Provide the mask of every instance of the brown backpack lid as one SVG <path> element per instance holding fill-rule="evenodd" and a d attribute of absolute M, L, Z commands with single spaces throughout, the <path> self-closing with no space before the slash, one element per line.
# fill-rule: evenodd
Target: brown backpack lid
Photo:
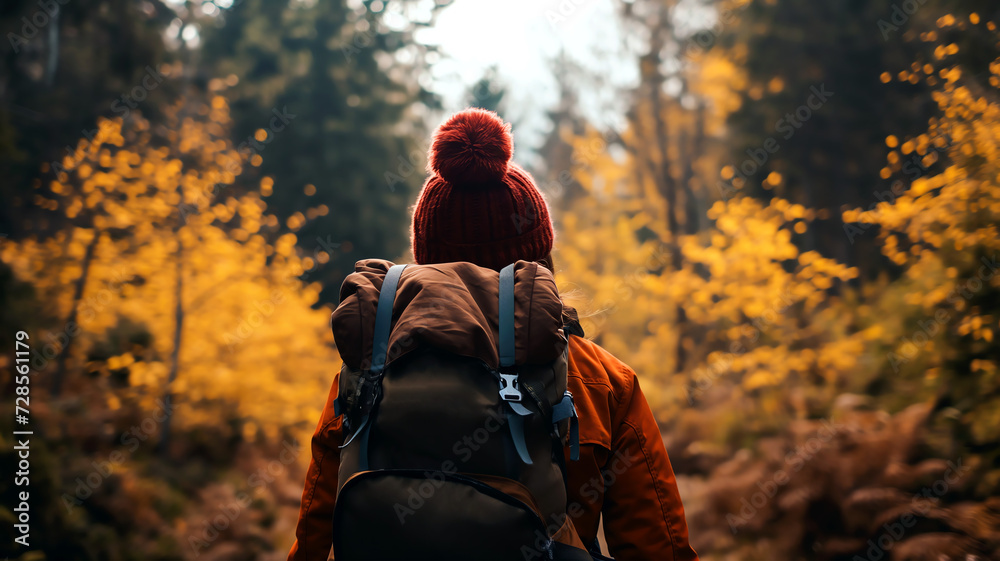
<path fill-rule="evenodd" d="M 457 354 L 481 359 L 491 367 L 497 368 L 499 272 L 465 262 L 454 262 L 428 265 L 410 265 L 404 270 L 396 292 L 387 363 L 418 347 L 429 346 Z M 534 262 L 518 261 L 515 265 L 515 364 L 542 364 L 555 360 L 567 346 L 563 331 L 563 306 L 550 271 Z M 345 279 L 340 292 L 341 302 L 331 317 L 331 325 L 338 349 L 345 364 L 352 369 L 367 369 L 371 360 L 374 326 L 380 288 L 392 261 L 368 259 L 356 262 L 355 271 Z"/>

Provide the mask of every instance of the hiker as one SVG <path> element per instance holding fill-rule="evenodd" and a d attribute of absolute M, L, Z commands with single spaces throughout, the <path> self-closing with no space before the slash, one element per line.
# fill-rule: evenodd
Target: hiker
<path fill-rule="evenodd" d="M 527 331 L 536 334 L 508 354 L 536 352 L 546 360 L 561 349 L 574 422 L 579 422 L 578 447 L 567 445 L 554 473 L 565 468 L 565 485 L 553 484 L 566 503 L 562 542 L 581 544 L 595 554 L 600 516 L 610 554 L 616 559 L 698 560 L 688 541 L 688 531 L 675 477 L 657 424 L 641 390 L 635 372 L 584 335 L 575 311 L 562 305 L 552 281 L 554 232 L 546 203 L 529 174 L 512 161 L 511 129 L 493 112 L 470 108 L 452 116 L 435 133 L 428 164 L 429 173 L 412 215 L 411 240 L 415 266 L 400 273 L 389 261 L 362 260 L 341 290 L 342 304 L 334 314 L 333 325 L 345 366 L 335 379 L 312 441 L 312 449 L 290 561 L 324 559 L 331 555 L 339 477 L 359 473 L 368 466 L 367 458 L 357 459 L 358 440 L 364 439 L 363 454 L 384 457 L 394 451 L 369 452 L 366 428 L 368 417 L 345 430 L 344 398 L 340 396 L 344 376 L 394 358 L 394 350 L 413 341 L 384 342 L 381 357 L 370 335 L 379 330 L 376 319 L 361 320 L 358 310 L 382 310 L 385 292 L 390 316 L 404 304 L 391 299 L 408 299 L 407 307 L 438 300 L 442 306 L 412 333 L 458 345 L 471 343 L 453 340 L 465 333 L 491 341 L 493 330 L 479 332 L 500 292 L 505 268 L 515 296 L 522 293 L 531 304 L 518 300 L 517 314 L 535 314 L 530 327 L 556 321 L 551 330 L 521 329 L 530 316 L 520 315 L 510 322 L 519 326 L 517 336 Z M 496 450 L 525 471 L 539 465 L 548 466 L 546 454 L 512 445 L 502 420 L 483 415 L 483 428 L 503 435 L 506 446 Z M 392 541 L 391 531 L 374 528 L 375 541 Z M 353 454 L 342 467 L 341 449 L 346 437 Z M 419 454 L 421 443 L 397 439 L 397 446 L 409 446 Z M 405 504 L 396 504 L 400 520 L 414 512 Z M 498 350 L 480 345 L 484 357 L 496 359 Z M 472 302 L 447 319 L 448 306 L 463 306 L 463 302 Z M 501 379 L 500 395 L 518 389 Z M 337 326 L 350 313 L 353 330 Z M 500 360 L 503 365 L 503 329 L 500 325 Z M 414 323 L 400 316 L 392 334 L 404 323 Z M 441 321 L 455 321 L 461 328 L 450 329 Z M 450 298 L 445 288 L 462 292 Z M 570 427 L 569 419 L 560 419 L 561 427 Z M 562 429 L 559 438 L 569 438 L 568 429 Z M 443 412 L 447 401 L 433 405 Z M 338 524 L 361 523 L 344 518 Z M 450 528 L 439 527 L 443 539 Z M 494 374 L 518 370 L 499 368 Z M 535 291 L 524 294 L 529 282 Z M 344 346 L 352 336 L 358 343 Z M 391 270 L 397 270 L 389 289 Z M 345 295 L 353 304 L 346 310 Z M 531 388 L 523 379 L 519 388 Z M 390 406 L 383 402 L 380 415 Z"/>

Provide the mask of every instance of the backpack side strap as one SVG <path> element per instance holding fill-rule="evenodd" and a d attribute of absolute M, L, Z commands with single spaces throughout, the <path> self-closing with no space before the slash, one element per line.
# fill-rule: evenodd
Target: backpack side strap
<path fill-rule="evenodd" d="M 579 460 L 579 425 L 577 413 L 574 402 L 572 393 L 567 390 L 564 394 L 563 399 L 553 407 L 551 422 L 556 424 L 565 419 L 570 418 L 570 438 L 571 460 L 575 461 Z"/>

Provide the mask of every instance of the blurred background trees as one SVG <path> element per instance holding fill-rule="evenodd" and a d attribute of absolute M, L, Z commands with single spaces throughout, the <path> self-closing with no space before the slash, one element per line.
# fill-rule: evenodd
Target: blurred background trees
<path fill-rule="evenodd" d="M 661 426 L 685 499 L 693 544 L 705 559 L 987 559 L 1000 558 L 1000 274 L 1000 168 L 1000 8 L 987 0 L 814 2 L 799 0 L 639 0 L 610 3 L 621 44 L 602 38 L 601 49 L 634 78 L 613 86 L 604 67 L 566 50 L 548 60 L 555 102 L 526 104 L 509 70 L 499 65 L 465 79 L 454 102 L 436 70 L 450 55 L 421 32 L 434 29 L 450 1 L 350 0 L 327 2 L 80 0 L 66 3 L 4 2 L 0 25 L 7 34 L 0 63 L 0 284 L 0 324 L 32 334 L 38 476 L 31 483 L 41 509 L 37 551 L 20 558 L 283 558 L 291 542 L 310 434 L 338 362 L 326 323 L 341 281 L 360 257 L 407 258 L 409 208 L 423 179 L 427 134 L 449 112 L 470 104 L 499 111 L 522 131 L 542 123 L 537 142 L 518 135 L 517 160 L 530 166 L 556 214 L 556 276 L 566 299 L 580 310 L 586 333 L 635 368 Z M 554 3 L 530 7 L 552 34 L 580 32 L 557 25 L 586 16 Z M 0 381 L 12 385 L 11 359 L 0 356 Z M 594 91 L 618 105 L 594 104 Z"/>
<path fill-rule="evenodd" d="M 290 230 L 299 231 L 300 246 L 308 251 L 321 250 L 330 254 L 330 263 L 318 274 L 325 287 L 324 300 L 335 301 L 340 282 L 361 256 L 381 254 L 391 247 L 397 251 L 408 244 L 407 209 L 422 181 L 423 140 L 431 112 L 439 108 L 438 100 L 419 77 L 427 68 L 426 55 L 434 50 L 414 41 L 415 30 L 432 22 L 435 13 L 447 3 L 441 2 L 424 12 L 412 3 L 383 1 L 292 3 L 249 0 L 205 22 L 205 45 L 199 50 L 201 61 L 200 74 L 232 101 L 235 138 L 246 138 L 267 127 L 276 111 L 296 115 L 285 131 L 269 130 L 261 148 L 261 173 L 285 179 L 271 200 L 273 210 Z M 305 217 L 303 209 L 316 203 L 325 203 L 337 219 L 317 221 L 315 215 Z M 390 17 L 386 14 L 393 6 L 400 9 Z"/>

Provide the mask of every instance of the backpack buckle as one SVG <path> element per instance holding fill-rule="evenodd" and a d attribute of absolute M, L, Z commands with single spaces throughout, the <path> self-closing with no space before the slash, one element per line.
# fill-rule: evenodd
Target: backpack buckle
<path fill-rule="evenodd" d="M 499 396 L 505 401 L 521 402 L 522 398 L 518 380 L 518 374 L 508 374 L 500 372 L 499 374 L 500 378 L 500 387 Z"/>

